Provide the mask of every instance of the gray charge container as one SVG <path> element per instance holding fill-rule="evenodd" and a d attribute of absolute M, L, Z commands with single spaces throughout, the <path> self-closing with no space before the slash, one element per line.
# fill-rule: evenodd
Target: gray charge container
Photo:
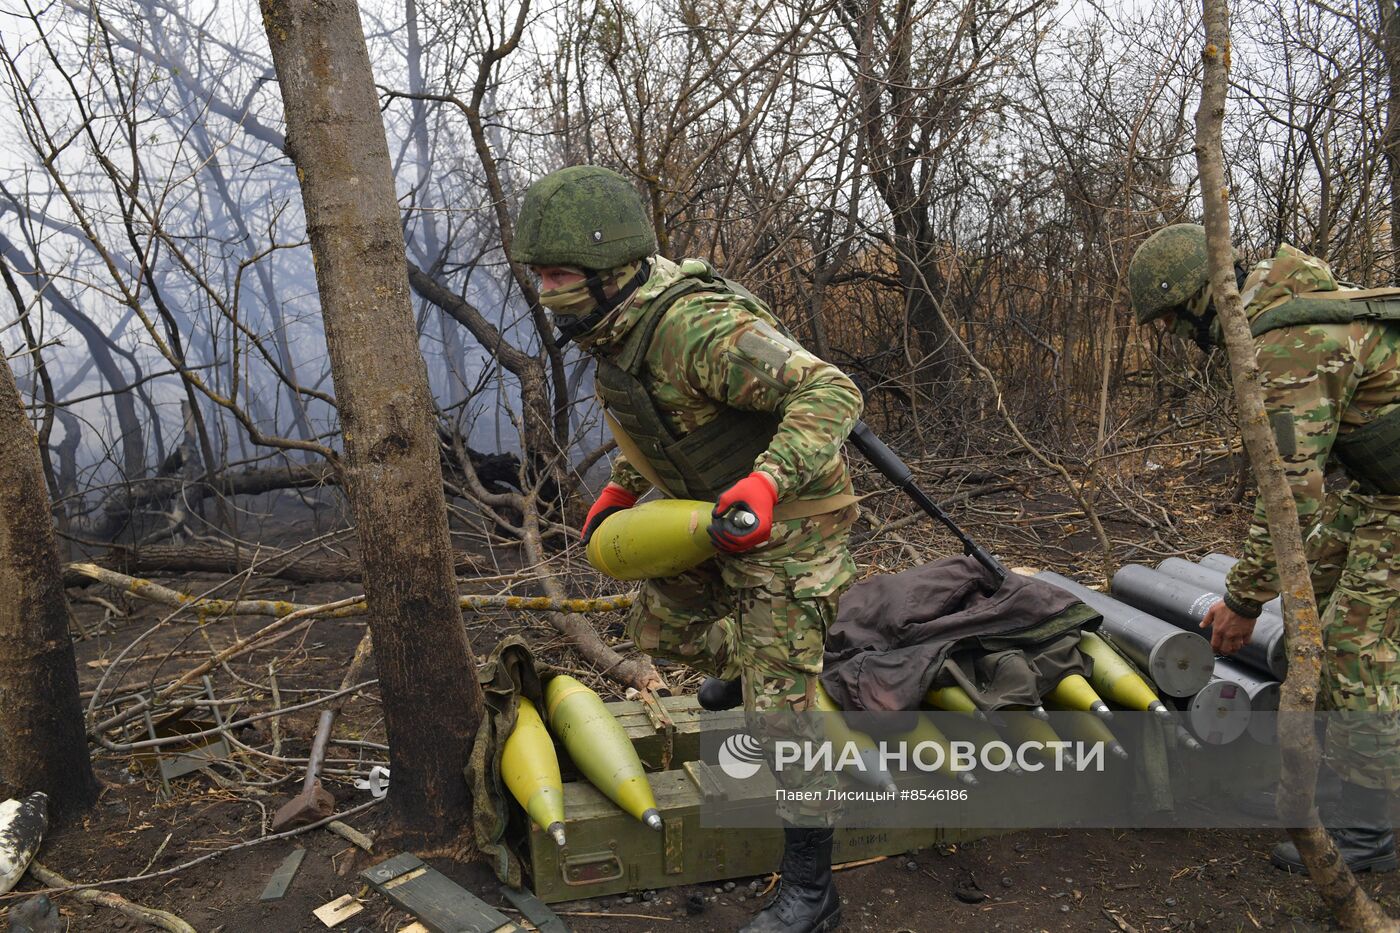
<path fill-rule="evenodd" d="M 1240 559 L 1217 552 L 1213 552 L 1202 557 L 1198 563 L 1200 566 L 1217 571 L 1223 574 L 1227 572 Z"/>
<path fill-rule="evenodd" d="M 1056 573 L 1045 571 L 1035 577 L 1069 592 L 1104 617 L 1103 629 L 1130 660 L 1149 676 L 1160 692 L 1173 696 L 1185 697 L 1194 695 L 1206 685 L 1214 674 L 1214 658 L 1208 641 L 1198 634 L 1184 630 L 1142 611 L 1133 608 L 1106 594 L 1092 590 Z"/>
<path fill-rule="evenodd" d="M 1199 626 L 1209 608 L 1222 597 L 1220 592 L 1205 586 L 1189 583 L 1148 567 L 1127 564 L 1115 574 L 1112 586 L 1113 595 L 1127 604 L 1191 632 L 1203 631 Z M 1249 642 L 1232 658 L 1280 681 L 1286 676 L 1287 658 L 1284 642 L 1282 617 L 1271 614 L 1260 615 Z"/>
<path fill-rule="evenodd" d="M 1242 685 L 1230 680 L 1216 678 L 1194 696 L 1179 703 L 1192 733 L 1205 743 L 1213 745 L 1231 744 L 1246 733 L 1252 718 L 1252 711 L 1248 694 Z"/>
<path fill-rule="evenodd" d="M 1220 570 L 1201 564 L 1196 564 L 1181 558 L 1168 558 L 1160 563 L 1157 568 L 1161 572 L 1178 579 L 1201 586 L 1221 594 L 1225 592 L 1227 569 Z M 1282 617 L 1281 599 L 1277 597 L 1263 605 L 1261 614 L 1270 614 Z M 1230 559 L 1232 564 L 1237 561 Z"/>
<path fill-rule="evenodd" d="M 1277 714 L 1279 707 L 1281 686 L 1278 681 L 1266 678 L 1256 672 L 1225 658 L 1216 660 L 1215 670 L 1218 679 L 1238 684 L 1245 692 L 1249 699 L 1252 712 L 1247 732 L 1254 740 L 1262 744 L 1274 744 L 1277 739 Z"/>

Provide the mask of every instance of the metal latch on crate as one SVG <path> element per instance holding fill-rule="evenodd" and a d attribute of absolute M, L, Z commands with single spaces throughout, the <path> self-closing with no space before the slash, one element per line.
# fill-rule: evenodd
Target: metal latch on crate
<path fill-rule="evenodd" d="M 671 769 L 674 753 L 675 734 L 677 730 L 674 721 L 655 694 L 649 690 L 639 690 L 638 696 L 653 728 L 662 736 L 661 770 Z"/>
<path fill-rule="evenodd" d="M 586 853 L 566 854 L 560 859 L 560 867 L 564 883 L 571 886 L 587 886 L 601 882 L 612 881 L 622 877 L 624 869 L 620 858 L 615 851 Z"/>

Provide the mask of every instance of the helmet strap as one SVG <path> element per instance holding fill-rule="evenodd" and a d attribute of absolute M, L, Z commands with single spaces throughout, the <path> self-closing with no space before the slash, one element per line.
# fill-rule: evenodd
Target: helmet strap
<path fill-rule="evenodd" d="M 1177 313 L 1191 324 L 1193 328 L 1192 339 L 1203 352 L 1208 353 L 1216 346 L 1217 340 L 1214 332 L 1218 314 L 1213 298 L 1206 302 L 1204 309 L 1198 315 L 1187 308 L 1180 309 Z M 1242 289 L 1248 272 L 1241 262 L 1234 262 L 1233 270 L 1237 289 Z"/>
<path fill-rule="evenodd" d="M 562 347 L 597 327 L 606 316 L 626 301 L 649 276 L 650 268 L 647 259 L 642 259 L 636 273 L 611 296 L 606 295 L 603 276 L 605 270 L 585 270 L 590 274 L 584 284 L 597 305 L 588 315 L 571 319 L 568 323 L 556 322 L 560 337 L 558 343 Z"/>
<path fill-rule="evenodd" d="M 1215 344 L 1213 329 L 1217 314 L 1216 309 L 1212 300 L 1201 314 L 1197 314 L 1184 307 L 1175 311 L 1178 317 L 1188 322 L 1192 327 L 1191 338 L 1203 352 L 1208 353 L 1214 348 Z"/>

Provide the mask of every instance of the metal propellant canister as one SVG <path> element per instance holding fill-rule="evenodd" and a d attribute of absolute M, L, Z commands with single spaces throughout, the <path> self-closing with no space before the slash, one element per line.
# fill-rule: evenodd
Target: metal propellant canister
<path fill-rule="evenodd" d="M 1213 654 L 1208 641 L 1197 633 L 1187 631 L 1103 593 L 1089 589 L 1061 575 L 1046 571 L 1036 575 L 1036 579 L 1044 580 L 1074 595 L 1103 617 L 1102 631 L 1111 636 L 1127 657 L 1148 675 L 1160 692 L 1173 696 L 1192 696 L 1207 684 L 1213 675 Z"/>
<path fill-rule="evenodd" d="M 1252 713 L 1249 698 L 1243 686 L 1230 680 L 1215 679 L 1188 701 L 1183 701 L 1183 708 L 1192 732 L 1205 743 L 1215 745 L 1224 745 L 1235 741 L 1243 735 L 1248 728 Z"/>
<path fill-rule="evenodd" d="M 1274 744 L 1277 740 L 1277 717 L 1280 700 L 1281 686 L 1278 682 L 1225 658 L 1216 661 L 1216 674 L 1219 679 L 1236 683 L 1244 690 L 1249 699 L 1252 713 L 1247 733 L 1256 741 L 1262 744 Z"/>
<path fill-rule="evenodd" d="M 1203 564 L 1193 563 L 1182 558 L 1168 558 L 1157 565 L 1158 571 L 1167 575 L 1221 594 L 1225 592 L 1227 568 L 1220 568 Z M 1277 597 L 1263 604 L 1262 613 L 1281 616 L 1281 599 Z"/>
<path fill-rule="evenodd" d="M 1213 605 L 1221 599 L 1221 591 L 1178 579 L 1160 571 L 1137 565 L 1125 565 L 1113 576 L 1113 594 L 1125 602 L 1188 631 L 1208 631 L 1199 628 L 1200 623 Z M 1233 658 L 1281 680 L 1286 674 L 1287 660 L 1282 617 L 1265 612 L 1260 616 L 1246 645 Z"/>

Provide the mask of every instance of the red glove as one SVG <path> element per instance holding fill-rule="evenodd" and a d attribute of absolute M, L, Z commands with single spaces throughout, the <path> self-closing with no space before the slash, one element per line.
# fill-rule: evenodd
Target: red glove
<path fill-rule="evenodd" d="M 739 553 L 756 547 L 769 540 L 773 521 L 773 513 L 778 498 L 775 482 L 765 473 L 753 472 L 721 494 L 712 512 L 712 521 L 707 532 L 717 548 L 728 553 Z M 743 512 L 749 513 L 756 519 L 755 523 L 747 527 L 737 520 Z"/>
<path fill-rule="evenodd" d="M 617 484 L 610 483 L 605 486 L 587 514 L 581 536 L 582 542 L 586 545 L 598 526 L 611 514 L 632 507 L 637 501 L 638 497 Z"/>

